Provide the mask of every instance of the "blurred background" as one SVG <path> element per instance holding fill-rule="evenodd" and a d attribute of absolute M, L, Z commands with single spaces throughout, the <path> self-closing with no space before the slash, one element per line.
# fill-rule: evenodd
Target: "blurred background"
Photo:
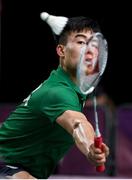
<path fill-rule="evenodd" d="M 132 147 L 130 142 L 132 138 L 132 108 L 131 103 L 132 105 L 131 67 L 132 61 L 130 56 L 131 48 L 131 17 L 129 8 L 132 7 L 126 2 L 122 2 L 115 4 L 115 2 L 109 1 L 102 2 L 98 1 L 84 1 L 80 2 L 74 1 L 49 1 L 45 2 L 44 0 L 0 0 L 0 112 L 1 122 L 14 107 L 18 103 L 24 99 L 34 89 L 44 80 L 47 78 L 52 69 L 56 69 L 58 65 L 58 61 L 55 50 L 55 44 L 50 27 L 40 19 L 40 14 L 42 11 L 46 11 L 54 15 L 65 16 L 69 17 L 76 16 L 88 16 L 98 21 L 101 27 L 103 33 L 108 42 L 108 51 L 109 49 L 108 63 L 104 74 L 100 82 L 97 92 L 99 109 L 101 105 L 103 115 L 99 118 L 101 118 L 105 125 L 105 131 L 108 131 L 104 135 L 104 139 L 108 142 L 112 150 L 107 171 L 105 175 L 116 177 L 132 177 L 132 159 L 130 154 L 132 151 Z M 60 170 L 60 163 L 55 172 L 56 174 L 77 175 L 97 175 L 95 174 L 89 174 L 73 169 L 72 172 Z M 85 114 L 88 108 L 92 106 L 92 102 L 90 99 L 86 104 Z"/>
<path fill-rule="evenodd" d="M 0 87 L 1 92 L 0 95 L 0 101 L 20 101 L 35 87 L 42 81 L 48 77 L 50 71 L 58 66 L 58 60 L 56 56 L 54 40 L 50 29 L 47 24 L 40 19 L 40 12 L 46 11 L 52 14 L 66 16 L 70 17 L 80 15 L 89 16 L 98 21 L 101 27 L 102 31 L 108 42 L 109 54 L 107 67 L 102 79 L 101 83 L 106 91 L 116 104 L 132 101 L 131 90 L 132 92 L 131 79 L 131 60 L 130 56 L 131 48 L 130 42 L 132 26 L 131 28 L 131 18 L 128 3 L 121 2 L 116 6 L 114 2 L 84 1 L 80 4 L 75 1 L 65 1 L 67 2 L 57 1 L 52 2 L 41 0 L 11 0 L 13 1 L 5 0 L 2 1 L 1 16 L 1 29 L 2 33 L 1 38 L 1 46 Z"/>

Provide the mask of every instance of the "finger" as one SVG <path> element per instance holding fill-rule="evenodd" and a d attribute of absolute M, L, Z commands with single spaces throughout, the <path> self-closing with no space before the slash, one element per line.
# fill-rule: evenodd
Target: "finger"
<path fill-rule="evenodd" d="M 105 154 L 103 153 L 101 154 L 95 154 L 94 157 L 95 160 L 100 160 L 105 159 Z"/>
<path fill-rule="evenodd" d="M 89 157 L 88 158 L 91 162 L 93 164 L 96 166 L 104 164 L 106 161 L 106 160 L 105 156 L 98 156 L 96 155 L 92 156 L 90 152 L 89 154 Z"/>
<path fill-rule="evenodd" d="M 103 143 L 102 142 L 102 147 L 104 154 L 105 152 L 106 158 L 108 156 L 110 152 L 109 151 L 109 147 L 107 146 Z"/>
<path fill-rule="evenodd" d="M 96 162 L 96 166 L 103 165 L 105 164 L 106 160 L 104 159 L 100 160 L 97 160 Z"/>
<path fill-rule="evenodd" d="M 95 153 L 94 151 L 90 151 L 88 155 L 89 155 L 90 159 L 92 159 L 96 161 L 97 160 L 101 160 L 106 158 L 105 155 L 105 153 Z"/>
<path fill-rule="evenodd" d="M 94 153 L 98 154 L 102 153 L 102 150 L 101 149 L 96 147 L 92 144 L 89 149 L 92 153 L 92 154 L 96 154 Z"/>

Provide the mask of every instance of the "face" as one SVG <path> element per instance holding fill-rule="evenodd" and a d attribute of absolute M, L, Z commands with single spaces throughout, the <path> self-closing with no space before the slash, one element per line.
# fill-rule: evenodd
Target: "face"
<path fill-rule="evenodd" d="M 98 62 L 98 57 L 99 53 L 98 46 L 98 39 L 96 38 L 91 38 L 93 39 L 89 42 L 85 52 L 86 52 L 84 57 L 84 61 L 85 69 L 86 69 L 85 71 L 86 75 L 97 73 L 99 71 Z"/>
<path fill-rule="evenodd" d="M 60 57 L 60 62 L 64 70 L 75 76 L 76 76 L 76 72 L 78 61 L 79 63 L 80 55 L 81 51 L 83 47 L 87 44 L 88 40 L 92 37 L 92 33 L 91 30 L 84 30 L 86 31 L 78 32 L 72 32 L 69 36 L 67 42 L 67 43 L 65 46 L 61 45 L 57 47 L 58 49 L 58 53 Z M 95 44 L 95 42 L 92 43 L 87 49 L 85 53 L 84 59 L 86 66 L 86 73 L 91 73 L 94 71 L 96 62 L 96 57 L 98 53 Z"/>

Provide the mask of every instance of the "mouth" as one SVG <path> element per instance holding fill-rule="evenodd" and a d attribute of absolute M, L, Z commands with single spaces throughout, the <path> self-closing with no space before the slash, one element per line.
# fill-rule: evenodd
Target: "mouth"
<path fill-rule="evenodd" d="M 85 60 L 85 64 L 87 67 L 92 66 L 93 66 L 93 62 L 92 64 L 91 60 L 87 59 Z"/>

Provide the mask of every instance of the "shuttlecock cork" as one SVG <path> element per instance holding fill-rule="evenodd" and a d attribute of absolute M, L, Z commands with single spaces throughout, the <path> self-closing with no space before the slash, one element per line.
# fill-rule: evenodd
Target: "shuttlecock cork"
<path fill-rule="evenodd" d="M 51 15 L 46 12 L 42 12 L 40 15 L 40 18 L 44 21 L 50 26 L 52 30 L 56 35 L 60 35 L 64 28 L 67 23 L 68 19 L 67 17 L 59 16 L 57 16 Z"/>

